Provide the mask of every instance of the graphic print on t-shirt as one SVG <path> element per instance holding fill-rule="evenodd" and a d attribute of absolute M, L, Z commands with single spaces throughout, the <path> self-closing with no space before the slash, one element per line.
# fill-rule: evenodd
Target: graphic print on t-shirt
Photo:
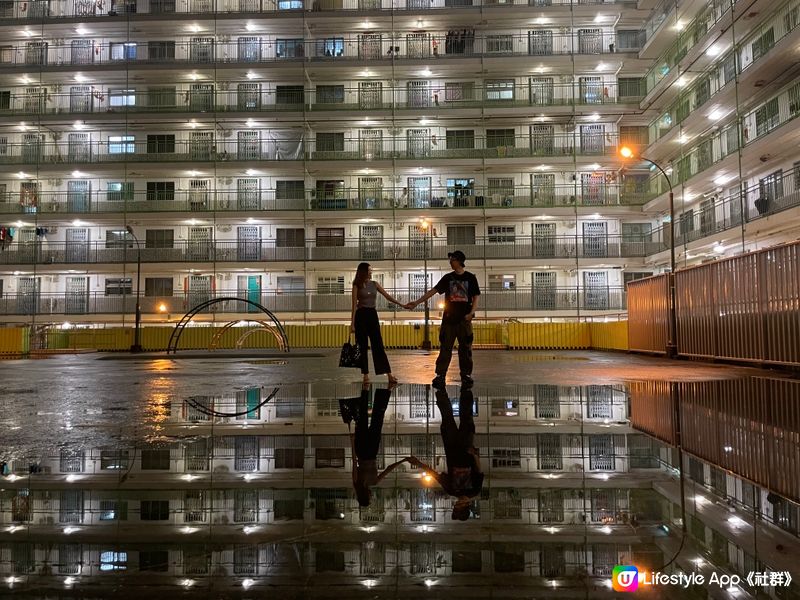
<path fill-rule="evenodd" d="M 449 283 L 449 288 L 447 296 L 447 300 L 450 302 L 469 302 L 469 281 L 460 281 L 452 278 Z"/>

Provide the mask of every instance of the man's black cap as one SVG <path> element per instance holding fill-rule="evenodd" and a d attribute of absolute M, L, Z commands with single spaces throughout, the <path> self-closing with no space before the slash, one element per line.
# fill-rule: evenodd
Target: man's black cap
<path fill-rule="evenodd" d="M 448 259 L 454 259 L 458 261 L 463 265 L 466 261 L 466 257 L 464 253 L 458 250 L 448 253 Z"/>

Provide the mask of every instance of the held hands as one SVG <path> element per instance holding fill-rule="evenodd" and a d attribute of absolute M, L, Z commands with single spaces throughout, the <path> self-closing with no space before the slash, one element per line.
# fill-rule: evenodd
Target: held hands
<path fill-rule="evenodd" d="M 400 305 L 405 309 L 410 310 L 414 308 L 417 304 L 416 302 L 409 302 Z"/>
<path fill-rule="evenodd" d="M 475 314 L 474 312 L 470 312 L 465 316 L 465 320 L 469 322 L 472 321 L 475 316 Z"/>

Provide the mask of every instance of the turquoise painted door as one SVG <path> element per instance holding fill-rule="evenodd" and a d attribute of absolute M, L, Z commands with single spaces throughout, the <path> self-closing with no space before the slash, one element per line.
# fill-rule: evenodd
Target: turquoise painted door
<path fill-rule="evenodd" d="M 261 303 L 261 288 L 260 275 L 247 275 L 238 277 L 239 298 L 244 298 L 252 302 Z M 259 309 L 251 305 L 247 305 L 247 309 L 243 312 L 259 312 Z"/>

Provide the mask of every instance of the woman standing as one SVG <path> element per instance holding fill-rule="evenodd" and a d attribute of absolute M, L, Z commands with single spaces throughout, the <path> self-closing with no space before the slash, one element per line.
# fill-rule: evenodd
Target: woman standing
<path fill-rule="evenodd" d="M 364 383 L 369 382 L 369 371 L 367 353 L 368 340 L 372 348 L 373 364 L 376 375 L 387 374 L 389 383 L 396 383 L 397 379 L 392 374 L 383 344 L 376 306 L 377 293 L 381 294 L 390 302 L 402 307 L 405 306 L 388 294 L 381 285 L 372 280 L 372 266 L 368 263 L 363 262 L 358 265 L 352 288 L 352 299 L 351 332 L 355 333 L 356 341 L 360 348 L 361 360 L 361 368 Z"/>

